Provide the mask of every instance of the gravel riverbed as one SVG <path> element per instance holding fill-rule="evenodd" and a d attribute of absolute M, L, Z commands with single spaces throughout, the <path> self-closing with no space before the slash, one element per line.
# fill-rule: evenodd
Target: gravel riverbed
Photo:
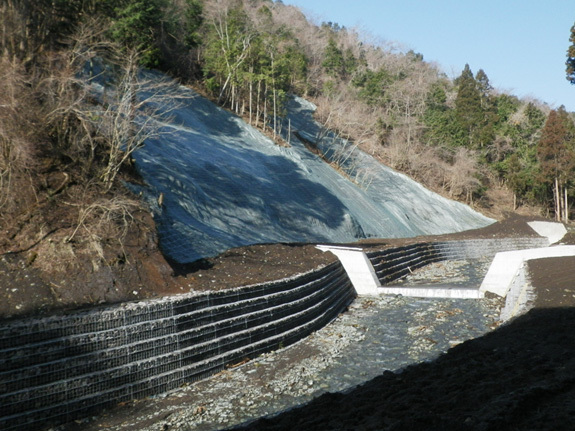
<path fill-rule="evenodd" d="M 90 419 L 60 428 L 67 430 L 95 430 L 105 428 L 111 430 L 218 430 L 232 427 L 266 415 L 272 415 L 307 402 L 323 393 L 347 391 L 389 370 L 399 372 L 408 365 L 432 360 L 452 347 L 466 340 L 483 335 L 499 325 L 498 317 L 504 301 L 500 298 L 468 299 L 426 299 L 397 296 L 357 298 L 346 311 L 328 325 L 296 344 L 258 357 L 206 379 L 160 396 L 133 402 Z M 478 287 L 489 262 L 448 261 L 430 265 L 417 271 L 400 283 L 406 285 L 437 282 Z"/>

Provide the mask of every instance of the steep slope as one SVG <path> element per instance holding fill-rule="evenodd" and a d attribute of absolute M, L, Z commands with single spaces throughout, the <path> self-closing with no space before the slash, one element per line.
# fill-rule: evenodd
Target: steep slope
<path fill-rule="evenodd" d="M 143 148 L 135 153 L 136 165 L 149 187 L 134 187 L 151 204 L 158 227 L 162 249 L 169 258 L 182 264 L 213 256 L 233 247 L 252 244 L 278 242 L 349 242 L 368 237 L 403 237 L 459 231 L 486 226 L 493 221 L 463 205 L 443 198 L 425 189 L 413 181 L 381 165 L 367 155 L 356 150 L 353 155 L 354 163 L 369 167 L 369 187 L 358 185 L 329 165 L 297 139 L 293 138 L 289 147 L 279 146 L 243 121 L 183 86 L 178 90 L 189 99 L 171 111 L 170 118 L 163 124 L 158 137 L 148 140 Z M 315 136 L 321 128 L 312 119 L 313 106 L 301 99 L 294 99 L 290 107 L 291 123 L 300 135 Z"/>

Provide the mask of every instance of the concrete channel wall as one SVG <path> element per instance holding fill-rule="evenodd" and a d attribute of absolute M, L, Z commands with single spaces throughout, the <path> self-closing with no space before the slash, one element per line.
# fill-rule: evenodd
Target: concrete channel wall
<path fill-rule="evenodd" d="M 534 300 L 534 296 L 528 275 L 526 262 L 522 262 L 511 283 L 506 298 L 505 304 L 502 310 L 501 309 L 500 320 L 504 322 L 528 310 L 528 301 Z"/>
<path fill-rule="evenodd" d="M 90 415 L 121 402 L 165 392 L 220 371 L 247 358 L 291 344 L 322 327 L 344 310 L 355 297 L 355 292 L 347 275 L 338 261 L 323 268 L 289 279 L 267 284 L 190 296 L 183 295 L 156 300 L 105 307 L 47 317 L 9 321 L 0 327 L 0 430 L 41 429 Z"/>
<path fill-rule="evenodd" d="M 414 270 L 435 262 L 450 260 L 493 258 L 497 252 L 542 247 L 546 247 L 549 243 L 546 238 L 534 237 L 530 238 L 511 238 L 483 239 L 437 242 L 423 242 L 366 253 L 381 284 L 385 285 L 408 275 Z"/>

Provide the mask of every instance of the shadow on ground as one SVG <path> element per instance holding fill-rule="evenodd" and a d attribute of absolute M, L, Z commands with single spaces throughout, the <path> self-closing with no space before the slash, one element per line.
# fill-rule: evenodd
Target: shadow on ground
<path fill-rule="evenodd" d="M 533 310 L 483 337 L 463 343 L 432 362 L 409 366 L 400 374 L 388 372 L 346 393 L 326 394 L 307 404 L 271 418 L 264 418 L 235 429 L 264 430 L 291 430 L 295 429 L 338 430 L 489 430 L 524 429 L 551 430 L 572 429 L 575 418 L 575 308 L 547 308 Z"/>

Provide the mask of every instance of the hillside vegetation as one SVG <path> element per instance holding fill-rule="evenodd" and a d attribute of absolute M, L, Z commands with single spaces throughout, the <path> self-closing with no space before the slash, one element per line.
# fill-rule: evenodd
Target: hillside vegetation
<path fill-rule="evenodd" d="M 521 100 L 511 94 L 497 92 L 491 87 L 486 71 L 465 68 L 455 80 L 449 79 L 437 65 L 426 62 L 422 53 L 401 52 L 388 42 L 370 42 L 368 36 L 327 21 L 318 25 L 309 21 L 297 8 L 266 0 L 151 0 L 93 1 L 83 0 L 33 1 L 2 1 L 2 84 L 2 174 L 3 202 L 13 201 L 8 190 L 15 176 L 42 153 L 48 152 L 66 168 L 73 165 L 107 188 L 121 162 L 113 136 L 102 136 L 102 126 L 85 114 L 91 102 L 76 81 L 77 71 L 96 55 L 118 65 L 118 73 L 123 75 L 125 91 L 131 91 L 134 64 L 159 68 L 202 90 L 207 96 L 275 135 L 289 93 L 301 94 L 318 105 L 318 120 L 391 166 L 406 173 L 431 188 L 456 199 L 489 207 L 490 189 L 505 187 L 515 195 L 515 205 L 530 204 L 555 213 L 554 195 L 570 198 L 569 172 L 572 168 L 572 118 L 561 108 L 554 111 L 560 122 L 549 127 L 562 127 L 559 138 L 542 134 L 551 109 L 539 100 Z M 550 153 L 562 153 L 564 174 L 555 179 L 549 166 Z M 561 138 L 565 151 L 550 142 Z"/>
<path fill-rule="evenodd" d="M 368 36 L 334 23 L 312 23 L 297 8 L 268 0 L 0 0 L 0 227 L 0 254 L 24 257 L 23 265 L 34 265 L 56 271 L 64 278 L 77 269 L 69 260 L 75 256 L 94 271 L 115 271 L 138 254 L 156 254 L 153 223 L 141 203 L 124 189 L 120 180 L 138 181 L 131 155 L 158 131 L 154 128 L 154 112 L 145 111 L 167 87 L 155 88 L 137 73 L 139 67 L 156 68 L 187 84 L 287 146 L 278 136 L 290 93 L 302 96 L 317 104 L 317 119 L 325 126 L 395 169 L 405 172 L 431 189 L 496 215 L 501 210 L 530 205 L 564 220 L 569 217 L 574 161 L 575 134 L 572 115 L 561 108 L 554 110 L 541 101 L 521 99 L 492 89 L 486 71 L 465 68 L 457 79 L 449 79 L 437 65 L 425 61 L 423 54 L 397 50 L 392 43 L 371 41 Z M 93 90 L 103 77 L 90 75 L 100 64 L 105 66 L 108 89 L 97 98 Z M 137 98 L 143 88 L 147 96 Z"/>

